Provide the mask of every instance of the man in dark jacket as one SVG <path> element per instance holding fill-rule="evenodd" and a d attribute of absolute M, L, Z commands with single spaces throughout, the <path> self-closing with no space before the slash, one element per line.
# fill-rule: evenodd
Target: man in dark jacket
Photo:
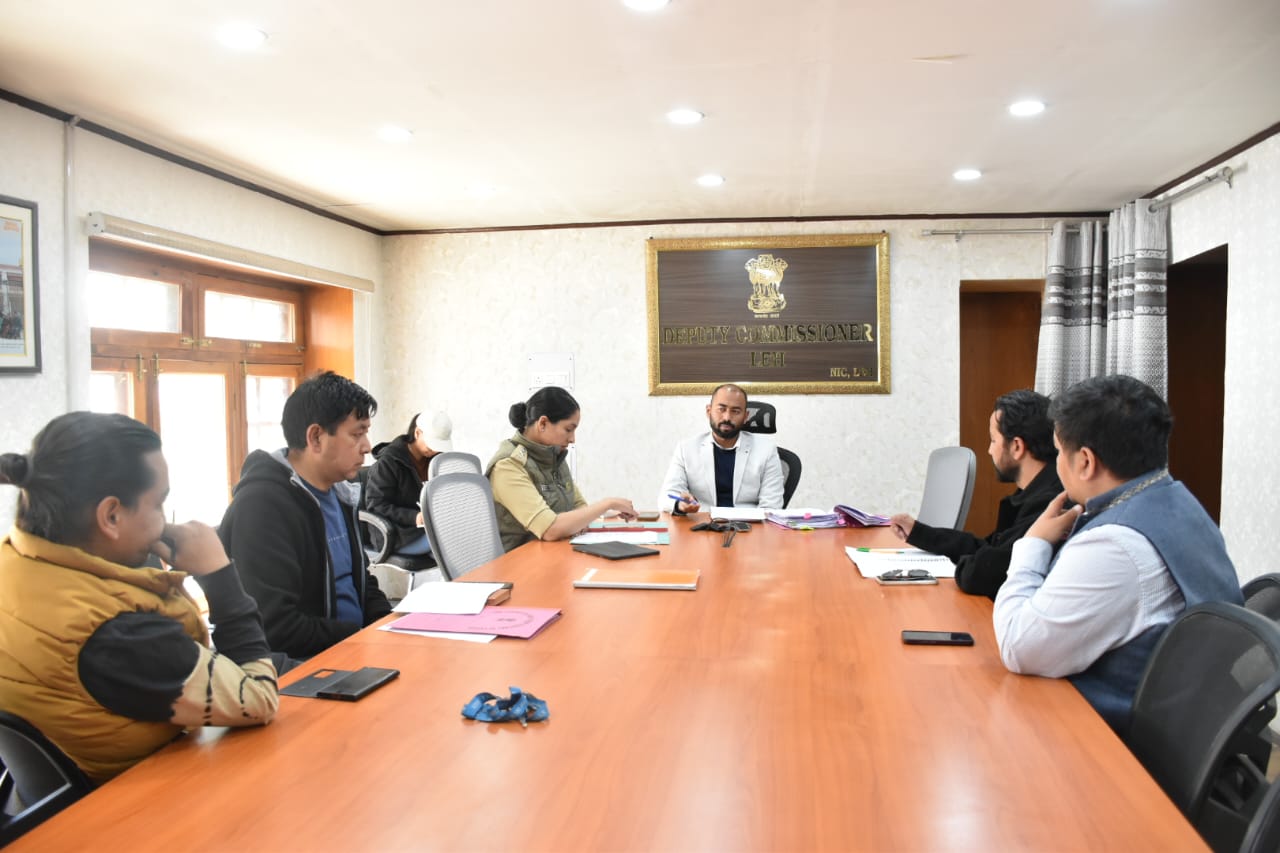
<path fill-rule="evenodd" d="M 1000 501 L 996 529 L 984 539 L 964 531 L 933 527 L 919 522 L 907 514 L 894 515 L 891 520 L 894 532 L 909 544 L 926 551 L 944 555 L 956 563 L 956 584 L 966 593 L 994 598 L 1007 577 L 1013 544 L 1022 537 L 1047 506 L 1063 489 L 1056 472 L 1056 450 L 1053 443 L 1053 424 L 1048 416 L 1049 398 L 1025 388 L 998 397 L 989 422 L 990 438 L 989 453 L 1000 481 L 1017 484 L 1018 489 Z"/>
<path fill-rule="evenodd" d="M 367 568 L 356 522 L 360 489 L 351 483 L 370 448 L 368 433 L 377 402 L 357 383 L 328 371 L 302 382 L 285 403 L 281 424 L 288 447 L 275 452 L 255 451 L 248 456 L 218 533 L 240 572 L 246 591 L 258 602 L 270 648 L 296 658 L 310 657 L 390 612 L 390 605 Z"/>

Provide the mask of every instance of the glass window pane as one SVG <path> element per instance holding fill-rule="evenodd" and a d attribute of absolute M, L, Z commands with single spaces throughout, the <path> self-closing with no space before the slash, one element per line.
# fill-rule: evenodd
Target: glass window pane
<path fill-rule="evenodd" d="M 136 417 L 133 407 L 134 398 L 133 373 L 125 371 L 92 371 L 90 382 L 90 411 L 104 413 L 119 413 L 132 417 Z"/>
<path fill-rule="evenodd" d="M 264 376 L 248 375 L 246 379 L 246 407 L 248 426 L 248 447 L 250 451 L 257 449 L 272 451 L 284 447 L 286 443 L 282 433 L 281 422 L 284 403 L 294 389 L 295 381 L 292 377 Z"/>
<path fill-rule="evenodd" d="M 165 507 L 167 517 L 180 522 L 195 519 L 215 526 L 219 524 L 228 503 L 227 421 L 225 377 L 221 374 L 162 372 L 159 377 L 159 401 L 161 434 L 164 455 L 169 468 L 170 492 Z"/>
<path fill-rule="evenodd" d="M 295 311 L 293 303 L 212 291 L 205 291 L 205 309 L 204 336 L 209 337 L 278 342 L 294 342 Z"/>
<path fill-rule="evenodd" d="M 151 332 L 176 333 L 180 332 L 180 286 L 172 283 L 119 275 L 90 269 L 88 276 L 89 310 L 91 325 L 96 328 L 117 329 Z"/>

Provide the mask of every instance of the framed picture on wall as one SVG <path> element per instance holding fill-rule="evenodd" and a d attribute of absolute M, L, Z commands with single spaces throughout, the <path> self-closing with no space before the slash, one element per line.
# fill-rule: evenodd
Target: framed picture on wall
<path fill-rule="evenodd" d="M 889 239 L 888 233 L 649 240 L 647 255 L 650 395 L 706 395 L 723 382 L 737 383 L 751 394 L 890 394 Z"/>
<path fill-rule="evenodd" d="M 38 373 L 41 369 L 38 308 L 37 207 L 36 203 L 0 195 L 0 373 Z"/>

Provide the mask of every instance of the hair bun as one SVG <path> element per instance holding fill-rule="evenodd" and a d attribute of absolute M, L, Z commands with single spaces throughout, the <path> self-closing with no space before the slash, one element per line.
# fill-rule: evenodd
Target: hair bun
<path fill-rule="evenodd" d="M 514 404 L 510 407 L 508 416 L 510 424 L 518 430 L 523 430 L 527 424 L 527 403 L 522 401 Z"/>
<path fill-rule="evenodd" d="M 0 477 L 5 483 L 20 487 L 26 483 L 29 472 L 29 465 L 27 457 L 22 454 L 6 453 L 0 455 Z"/>

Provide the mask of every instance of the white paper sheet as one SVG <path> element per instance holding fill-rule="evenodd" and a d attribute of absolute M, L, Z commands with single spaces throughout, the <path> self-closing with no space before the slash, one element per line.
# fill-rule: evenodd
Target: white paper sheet
<path fill-rule="evenodd" d="M 490 595 L 502 588 L 503 584 L 478 582 L 430 582 L 413 589 L 393 608 L 396 613 L 426 613 L 474 615 L 480 613 Z"/>
<path fill-rule="evenodd" d="M 757 507 L 704 507 L 700 510 L 707 512 L 712 519 L 720 519 L 746 521 L 763 521 L 765 510 Z"/>
<path fill-rule="evenodd" d="M 593 544 L 607 542 L 621 542 L 639 545 L 650 545 L 659 544 L 660 533 L 656 531 L 622 531 L 618 532 L 600 531 L 591 531 L 571 538 L 571 544 Z M 661 535 L 668 536 L 666 532 L 662 530 Z"/>
<path fill-rule="evenodd" d="M 913 548 L 860 550 L 853 547 L 845 547 L 846 553 L 855 564 L 863 577 L 872 578 L 891 570 L 916 568 L 928 570 L 934 577 L 949 578 L 955 576 L 955 565 L 944 556 L 932 554 Z"/>
<path fill-rule="evenodd" d="M 387 632 L 422 637 L 447 639 L 478 643 L 487 643 L 496 639 L 496 635 L 446 632 L 420 631 L 397 629 L 391 624 L 379 627 L 378 629 Z"/>

